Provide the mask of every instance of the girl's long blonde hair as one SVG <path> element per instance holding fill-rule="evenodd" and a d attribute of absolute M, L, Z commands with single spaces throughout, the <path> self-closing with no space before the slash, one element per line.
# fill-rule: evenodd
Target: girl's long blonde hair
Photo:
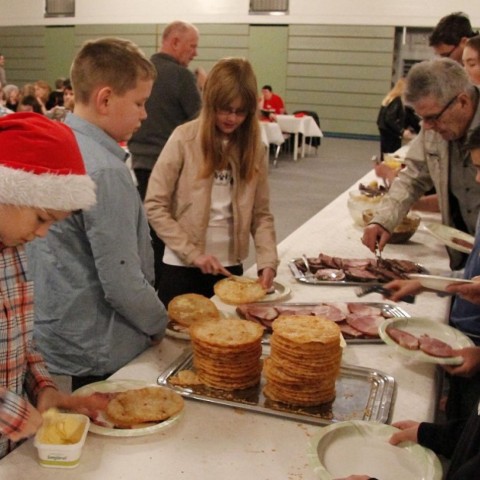
<path fill-rule="evenodd" d="M 232 159 L 238 159 L 238 169 L 240 178 L 247 181 L 251 179 L 255 172 L 255 161 L 262 147 L 260 140 L 260 129 L 257 111 L 258 106 L 257 101 L 258 94 L 256 78 L 250 63 L 246 59 L 238 58 L 225 58 L 216 63 L 208 75 L 203 92 L 203 104 L 200 116 L 200 127 L 201 143 L 204 160 L 203 176 L 206 177 L 212 174 L 215 170 L 227 168 L 228 162 L 225 153 L 233 152 Z M 224 146 L 222 136 L 216 127 L 216 114 L 221 109 L 228 110 L 233 102 L 240 98 L 240 109 L 246 112 L 245 121 L 230 135 L 228 146 Z"/>
<path fill-rule="evenodd" d="M 386 106 L 390 104 L 395 98 L 400 97 L 402 96 L 405 89 L 406 83 L 405 77 L 401 77 L 395 84 L 393 88 L 389 91 L 382 101 L 381 105 Z"/>

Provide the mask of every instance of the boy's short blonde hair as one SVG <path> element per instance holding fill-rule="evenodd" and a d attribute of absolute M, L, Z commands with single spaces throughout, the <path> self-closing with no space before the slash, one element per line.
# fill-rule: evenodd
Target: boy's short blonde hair
<path fill-rule="evenodd" d="M 131 41 L 118 38 L 102 38 L 86 42 L 76 56 L 71 67 L 70 76 L 75 94 L 75 102 L 87 104 L 94 90 L 99 87 L 110 86 L 116 95 L 123 95 L 128 91 L 135 88 L 138 80 L 154 80 L 156 76 L 156 71 L 152 63 L 147 59 L 142 51 Z"/>

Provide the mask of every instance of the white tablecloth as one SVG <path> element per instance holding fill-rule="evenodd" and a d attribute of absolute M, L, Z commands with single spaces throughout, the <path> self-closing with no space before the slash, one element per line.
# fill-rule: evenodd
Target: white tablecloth
<path fill-rule="evenodd" d="M 276 120 L 282 132 L 294 134 L 294 143 L 293 158 L 296 162 L 298 158 L 298 136 L 300 132 L 303 135 L 302 140 L 301 156 L 304 157 L 305 153 L 305 137 L 323 137 L 323 134 L 319 127 L 311 116 L 304 115 L 303 117 L 292 115 L 276 115 Z"/>
<path fill-rule="evenodd" d="M 210 480 L 218 479 L 243 480 L 250 478 L 261 480 L 293 479 L 312 480 L 316 479 L 307 457 L 309 441 L 320 427 L 232 408 L 187 399 L 183 419 L 161 433 L 143 437 L 106 437 L 95 434 L 88 435 L 79 466 L 73 470 L 47 469 L 38 465 L 32 439 L 0 461 L 0 477 L 10 480 L 40 479 L 45 480 L 128 480 L 136 478 L 147 480 L 167 479 Z M 346 208 L 347 196 L 346 192 L 281 243 L 278 248 L 282 262 L 278 274 L 278 280 L 292 288 L 291 302 L 334 301 L 358 301 L 351 287 L 334 286 L 330 287 L 308 286 L 295 282 L 287 266 L 288 260 L 302 254 L 315 255 L 321 251 L 339 256 L 362 257 L 371 255 L 360 242 L 361 230 L 354 226 Z M 434 365 L 415 363 L 395 352 L 390 346 L 378 345 L 348 345 L 344 350 L 343 361 L 380 370 L 394 376 L 397 383 L 397 393 L 392 415 L 394 421 L 401 419 L 432 420 L 436 403 L 438 383 Z M 166 338 L 161 344 L 148 350 L 115 374 L 113 378 L 143 380 L 154 384 L 158 376 L 183 350 L 187 342 Z M 415 259 L 433 271 L 448 268 L 445 247 L 421 229 L 408 245 L 386 246 L 385 257 Z M 412 305 L 400 304 L 409 314 L 445 322 L 448 315 L 448 299 L 425 293 Z M 379 295 L 372 294 L 361 301 L 383 301 Z M 246 274 L 256 275 L 253 266 Z M 215 301 L 226 310 L 232 308 Z"/>

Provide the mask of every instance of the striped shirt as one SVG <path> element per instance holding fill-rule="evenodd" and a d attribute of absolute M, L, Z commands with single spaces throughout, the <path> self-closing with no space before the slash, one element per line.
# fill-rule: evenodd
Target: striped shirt
<path fill-rule="evenodd" d="M 4 247 L 0 245 L 0 301 L 2 306 L 0 310 L 0 459 L 15 447 L 13 443 L 7 439 L 6 434 L 22 430 L 28 418 L 27 411 L 27 400 L 35 405 L 39 391 L 46 387 L 55 387 L 42 358 L 35 350 L 32 339 L 33 333 L 33 283 L 26 278 L 26 256 L 23 246 L 17 247 Z"/>

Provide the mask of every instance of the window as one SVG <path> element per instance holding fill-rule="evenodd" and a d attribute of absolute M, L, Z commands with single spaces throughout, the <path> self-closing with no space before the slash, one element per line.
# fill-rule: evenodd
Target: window
<path fill-rule="evenodd" d="M 261 14 L 282 15 L 288 13 L 288 0 L 250 0 L 250 7 L 249 14 Z"/>
<path fill-rule="evenodd" d="M 75 16 L 75 0 L 46 0 L 45 5 L 45 17 L 71 17 Z"/>

